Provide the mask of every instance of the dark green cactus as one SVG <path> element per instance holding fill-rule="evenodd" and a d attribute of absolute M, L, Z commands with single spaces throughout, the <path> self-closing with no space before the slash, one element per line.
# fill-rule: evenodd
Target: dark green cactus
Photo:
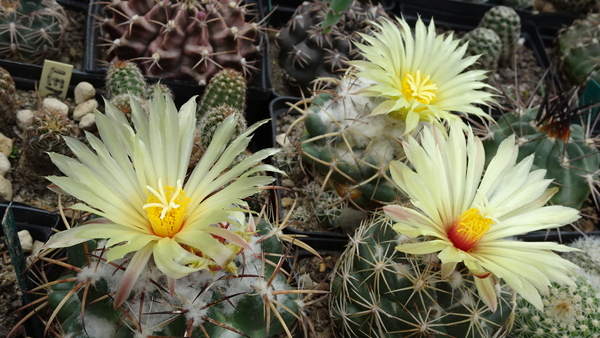
<path fill-rule="evenodd" d="M 62 6 L 54 0 L 14 0 L 12 1 L 2 1 L 0 8 L 0 59 L 5 59 L 36 64 L 41 64 L 43 60 L 53 58 L 63 46 L 68 20 Z"/>
<path fill-rule="evenodd" d="M 572 25 L 560 32 L 557 40 L 557 51 L 560 61 L 562 72 L 569 81 L 575 85 L 581 85 L 587 82 L 588 76 L 600 81 L 598 69 L 600 54 L 600 18 L 600 14 L 590 14 L 585 18 L 580 20 L 576 20 Z"/>
<path fill-rule="evenodd" d="M 502 49 L 502 43 L 500 38 L 494 30 L 487 28 L 479 27 L 467 33 L 463 38 L 464 41 L 468 41 L 468 46 L 465 55 L 481 55 L 475 64 L 474 64 L 468 69 L 481 69 L 488 70 L 494 73 L 497 69 Z"/>
<path fill-rule="evenodd" d="M 501 3 L 502 5 L 510 7 L 522 9 L 526 9 L 530 8 L 534 5 L 535 1 L 536 0 L 502 0 Z"/>
<path fill-rule="evenodd" d="M 413 256 L 395 250 L 396 246 L 408 237 L 398 235 L 392 228 L 392 222 L 383 215 L 377 215 L 374 219 L 365 222 L 361 225 L 336 264 L 333 273 L 331 285 L 330 311 L 334 325 L 341 337 L 395 337 L 468 338 L 472 337 L 489 338 L 509 331 L 514 317 L 514 293 L 501 285 L 497 287 L 502 290 L 496 311 L 492 312 L 479 297 L 472 278 L 467 269 L 459 268 L 445 280 L 441 278 L 440 265 L 436 255 Z"/>
<path fill-rule="evenodd" d="M 521 24 L 519 15 L 512 8 L 505 6 L 496 6 L 487 11 L 477 27 L 492 29 L 498 34 L 502 43 L 502 51 L 500 55 L 500 64 L 509 64 L 511 63 L 516 52 L 521 31 Z"/>
<path fill-rule="evenodd" d="M 227 68 L 218 72 L 211 80 L 205 89 L 203 96 L 198 106 L 196 115 L 199 121 L 209 110 L 215 107 L 226 105 L 231 108 L 236 109 L 242 113 L 245 111 L 245 105 L 246 81 L 242 73 L 229 68 Z"/>
<path fill-rule="evenodd" d="M 587 13 L 592 7 L 597 0 L 549 0 L 554 5 L 556 9 L 560 11 L 564 11 L 569 13 L 578 15 Z"/>
<path fill-rule="evenodd" d="M 205 85 L 218 70 L 227 67 L 243 72 L 246 77 L 253 72 L 260 53 L 258 45 L 259 32 L 261 25 L 251 20 L 246 22 L 246 16 L 250 16 L 253 9 L 239 1 L 219 0 L 192 1 L 180 0 L 125 0 L 107 5 L 104 12 L 113 15 L 105 20 L 102 27 L 105 33 L 104 39 L 108 48 L 106 60 L 113 62 L 120 60 L 134 60 L 140 67 L 145 76 L 167 79 L 177 79 Z"/>
<path fill-rule="evenodd" d="M 10 73 L 4 69 L 5 68 L 0 67 L 0 132 L 6 132 L 10 130 L 15 121 L 14 100 L 16 93 L 16 89 L 14 81 Z"/>
<path fill-rule="evenodd" d="M 206 149 L 210 143 L 219 124 L 228 116 L 233 114 L 238 116 L 238 122 L 232 138 L 233 139 L 243 133 L 247 128 L 247 123 L 242 111 L 225 104 L 210 108 L 198 121 L 198 128 L 199 134 L 197 139 L 200 143 L 202 149 Z"/>
<path fill-rule="evenodd" d="M 294 88 L 298 87 L 307 94 L 311 88 L 311 82 L 320 77 L 340 77 L 348 67 L 347 61 L 360 59 L 361 57 L 357 48 L 353 45 L 353 41 L 364 42 L 358 33 L 368 33 L 374 28 L 372 24 L 382 18 L 389 18 L 381 6 L 366 5 L 354 0 L 350 8 L 344 11 L 334 27 L 323 22 L 328 7 L 322 1 L 310 2 L 306 1 L 297 8 L 291 19 L 278 33 L 276 39 L 279 49 L 279 64 L 286 74 L 287 80 Z M 327 27 L 331 31 L 326 31 Z"/>
<path fill-rule="evenodd" d="M 558 117 L 544 108 L 535 107 L 527 110 L 516 110 L 502 116 L 496 125 L 491 126 L 489 133 L 491 137 L 483 142 L 485 148 L 488 161 L 493 157 L 499 144 L 508 136 L 515 132 L 519 146 L 519 161 L 528 156 L 534 154 L 534 160 L 532 169 L 547 169 L 546 178 L 554 179 L 553 183 L 561 189 L 552 197 L 551 202 L 555 204 L 560 204 L 579 209 L 591 193 L 591 184 L 597 179 L 600 162 L 600 156 L 592 141 L 580 124 L 575 124 L 564 116 Z"/>
<path fill-rule="evenodd" d="M 139 102 L 147 102 L 150 91 L 148 90 L 146 81 L 139 68 L 135 63 L 127 61 L 118 61 L 111 65 L 107 71 L 106 80 L 106 91 L 109 98 L 109 102 L 113 104 L 128 117 L 131 112 L 130 102 L 131 96 Z"/>
<path fill-rule="evenodd" d="M 251 241 L 254 249 L 234 261 L 240 271 L 238 276 L 218 271 L 198 271 L 175 281 L 174 292 L 170 294 L 165 276 L 153 276 L 150 267 L 147 275 L 138 281 L 144 285 L 136 288 L 125 304 L 116 309 L 109 294 L 113 292 L 122 274 L 116 273 L 115 266 L 127 263 L 123 259 L 107 264 L 99 259 L 106 251 L 92 240 L 67 249 L 68 264 L 73 266 L 73 274 L 60 277 L 62 282 L 51 286 L 48 300 L 65 334 L 80 338 L 97 337 L 97 331 L 92 330 L 91 321 L 102 324 L 102 337 L 124 337 L 131 338 L 142 333 L 157 336 L 219 337 L 244 337 L 261 338 L 277 336 L 285 330 L 284 326 L 291 327 L 303 305 L 278 264 L 286 248 L 277 236 L 266 236 L 274 229 L 262 220 L 258 225 L 258 231 Z M 59 307 L 72 290 L 72 295 Z M 86 304 L 81 317 L 82 303 Z M 138 318 L 138 313 L 143 314 L 142 318 Z"/>

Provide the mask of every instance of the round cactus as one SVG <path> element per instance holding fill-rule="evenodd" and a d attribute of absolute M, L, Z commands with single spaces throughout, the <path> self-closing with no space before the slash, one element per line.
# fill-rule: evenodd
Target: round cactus
<path fill-rule="evenodd" d="M 468 41 L 468 46 L 465 55 L 481 55 L 476 63 L 468 69 L 482 69 L 491 71 L 492 73 L 496 71 L 502 50 L 502 43 L 500 38 L 494 30 L 487 28 L 479 27 L 467 33 L 463 38 L 464 41 Z"/>
<path fill-rule="evenodd" d="M 491 137 L 484 141 L 488 161 L 494 156 L 499 144 L 508 136 L 515 133 L 520 147 L 518 161 L 530 155 L 535 154 L 533 169 L 546 169 L 546 178 L 554 179 L 554 183 L 561 189 L 551 199 L 552 203 L 565 205 L 578 209 L 590 194 L 590 183 L 597 179 L 597 173 L 600 162 L 600 156 L 591 139 L 589 139 L 581 125 L 568 123 L 564 118 L 552 118 L 545 121 L 537 118 L 540 107 L 523 110 L 516 110 L 501 117 L 496 125 L 491 126 L 489 133 Z"/>
<path fill-rule="evenodd" d="M 50 59 L 56 55 L 63 45 L 67 32 L 68 19 L 61 5 L 54 0 L 17 0 L 15 1 L 3 1 L 0 7 L 0 49 L 0 58 L 29 63 L 40 64 L 46 59 Z"/>
<path fill-rule="evenodd" d="M 16 89 L 14 81 L 10 73 L 4 69 L 5 68 L 0 67 L 0 131 L 7 132 L 11 128 L 15 121 L 14 103 L 14 99 L 16 94 Z"/>
<path fill-rule="evenodd" d="M 276 39 L 279 49 L 279 64 L 286 74 L 287 81 L 295 88 L 299 87 L 303 92 L 308 93 L 311 87 L 310 83 L 320 77 L 341 77 L 348 66 L 347 61 L 361 59 L 358 49 L 353 45 L 353 41 L 360 42 L 364 40 L 357 33 L 367 33 L 374 28 L 372 24 L 382 18 L 389 18 L 381 6 L 366 5 L 354 0 L 350 8 L 342 12 L 335 26 L 327 26 L 331 29 L 326 32 L 326 27 L 322 27 L 322 22 L 326 16 L 326 6 L 321 1 L 311 2 L 305 1 L 298 7 L 290 20 L 278 33 Z"/>
<path fill-rule="evenodd" d="M 579 249 L 582 251 L 573 251 L 564 253 L 563 256 L 585 270 L 595 274 L 600 275 L 600 237 L 596 236 L 586 236 L 579 239 L 568 245 Z"/>
<path fill-rule="evenodd" d="M 105 12 L 113 15 L 103 21 L 104 39 L 109 47 L 107 53 L 106 60 L 113 62 L 120 60 L 133 60 L 138 64 L 146 76 L 167 79 L 175 79 L 194 82 L 201 85 L 206 85 L 211 77 L 220 69 L 227 67 L 236 69 L 249 76 L 252 71 L 258 69 L 253 65 L 259 58 L 258 38 L 260 26 L 252 20 L 246 22 L 246 15 L 250 14 L 249 5 L 242 5 L 240 1 L 218 0 L 196 1 L 174 0 L 128 0 L 114 2 L 106 6 Z"/>
<path fill-rule="evenodd" d="M 198 106 L 196 115 L 199 120 L 210 110 L 215 107 L 226 105 L 243 113 L 246 107 L 245 105 L 246 81 L 242 73 L 230 68 L 226 68 L 216 73 L 207 86 L 200 102 Z"/>
<path fill-rule="evenodd" d="M 258 225 L 257 234 L 246 233 L 253 251 L 240 255 L 234 262 L 240 274 L 235 275 L 219 270 L 210 271 L 202 270 L 173 281 L 173 285 L 150 263 L 143 273 L 132 294 L 124 304 L 115 309 L 111 296 L 123 275 L 122 266 L 128 264 L 126 259 L 105 263 L 105 249 L 102 242 L 90 241 L 68 248 L 67 257 L 73 273 L 60 278 L 50 289 L 48 300 L 58 319 L 62 331 L 66 335 L 79 338 L 136 337 L 141 335 L 206 337 L 249 337 L 256 338 L 273 337 L 287 330 L 296 319 L 297 313 L 302 305 L 302 301 L 289 283 L 280 265 L 285 247 L 276 236 L 271 235 L 271 226 L 262 220 Z M 220 226 L 233 227 L 232 223 Z"/>
<path fill-rule="evenodd" d="M 494 30 L 500 38 L 502 45 L 502 51 L 500 55 L 500 64 L 506 64 L 511 62 L 516 52 L 521 30 L 520 16 L 512 8 L 505 6 L 496 6 L 487 11 L 477 27 L 484 28 L 488 28 Z"/>
<path fill-rule="evenodd" d="M 600 14 L 590 14 L 586 18 L 576 21 L 566 29 L 561 31 L 557 39 L 557 51 L 561 64 L 561 69 L 566 78 L 574 85 L 578 85 L 585 84 L 589 76 L 600 82 L 600 77 L 598 74 L 598 60 L 600 57 Z"/>
<path fill-rule="evenodd" d="M 130 101 L 132 97 L 138 102 L 147 103 L 148 93 L 149 93 L 145 79 L 139 68 L 135 63 L 127 61 L 118 61 L 111 65 L 107 71 L 106 80 L 106 91 L 109 98 L 109 102 L 113 104 L 127 116 L 130 116 L 131 110 Z"/>
<path fill-rule="evenodd" d="M 331 296 L 329 306 L 334 325 L 342 337 L 453 337 L 457 338 L 478 337 L 491 337 L 510 330 L 513 317 L 513 291 L 503 290 L 496 312 L 492 312 L 480 299 L 474 285 L 473 276 L 466 271 L 458 269 L 446 279 L 441 279 L 440 265 L 436 255 L 412 256 L 394 250 L 397 244 L 409 238 L 397 234 L 392 228 L 392 221 L 381 215 L 361 225 L 336 264 L 331 283 Z"/>

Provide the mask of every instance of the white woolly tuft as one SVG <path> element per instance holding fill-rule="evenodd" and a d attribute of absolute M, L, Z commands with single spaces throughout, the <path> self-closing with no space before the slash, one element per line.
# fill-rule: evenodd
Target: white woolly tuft
<path fill-rule="evenodd" d="M 88 312 L 86 312 L 84 321 L 85 329 L 87 333 L 90 338 L 100 338 L 113 337 L 116 331 L 116 326 L 111 322 L 104 318 L 96 316 Z"/>
<path fill-rule="evenodd" d="M 194 326 L 196 326 L 204 322 L 203 316 L 204 318 L 207 314 L 208 308 L 205 307 L 207 303 L 202 301 L 196 301 L 196 302 L 189 304 L 184 305 L 183 309 L 189 311 L 185 315 L 186 319 L 193 320 Z"/>

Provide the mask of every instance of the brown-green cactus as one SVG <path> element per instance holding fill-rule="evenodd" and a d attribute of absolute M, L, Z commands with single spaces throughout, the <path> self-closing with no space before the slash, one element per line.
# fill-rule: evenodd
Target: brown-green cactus
<path fill-rule="evenodd" d="M 220 69 L 227 67 L 236 69 L 248 76 L 253 71 L 260 54 L 258 43 L 260 25 L 252 20 L 246 22 L 246 17 L 252 15 L 252 7 L 239 1 L 221 0 L 127 0 L 113 2 L 106 6 L 104 13 L 110 15 L 103 21 L 104 39 L 109 47 L 107 51 L 106 59 L 112 62 L 120 60 L 133 60 L 140 66 L 145 76 L 167 79 L 176 79 L 194 82 L 203 86 Z"/>
<path fill-rule="evenodd" d="M 561 64 L 561 68 L 562 72 L 569 82 L 575 85 L 581 85 L 586 83 L 588 78 L 591 77 L 599 81 L 598 68 L 600 56 L 600 45 L 599 41 L 600 35 L 600 14 L 594 13 L 581 20 L 577 20 L 570 26 L 560 32 L 557 40 L 557 51 Z"/>
<path fill-rule="evenodd" d="M 10 73 L 4 69 L 5 68 L 0 67 L 0 131 L 4 132 L 14 123 L 15 119 L 15 112 L 13 111 L 14 105 L 15 91 L 16 89 L 14 81 L 12 78 Z"/>

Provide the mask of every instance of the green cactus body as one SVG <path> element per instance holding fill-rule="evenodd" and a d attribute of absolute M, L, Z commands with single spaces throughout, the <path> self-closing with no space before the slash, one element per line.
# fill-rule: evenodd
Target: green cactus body
<path fill-rule="evenodd" d="M 183 336 L 186 331 L 191 333 L 190 337 L 245 337 L 260 338 L 276 336 L 284 330 L 278 315 L 289 328 L 295 319 L 301 302 L 295 294 L 285 292 L 294 289 L 289 284 L 287 278 L 276 266 L 285 248 L 276 236 L 264 237 L 270 231 L 268 223 L 259 222 L 258 233 L 250 244 L 254 250 L 235 260 L 239 272 L 237 276 L 219 271 L 200 271 L 176 280 L 173 294 L 169 293 L 166 278 L 150 263 L 144 272 L 134 292 L 125 303 L 117 309 L 113 308 L 112 298 L 106 296 L 115 290 L 123 273 L 114 264 L 124 264 L 123 260 L 114 261 L 112 265 L 98 260 L 97 255 L 102 256 L 102 245 L 96 250 L 96 241 L 86 241 L 87 251 L 82 243 L 68 249 L 69 263 L 78 264 L 82 270 L 75 276 L 78 282 L 89 282 L 89 288 L 82 287 L 59 309 L 57 317 L 65 334 L 83 338 L 107 338 L 136 337 L 141 335 L 166 336 Z M 74 287 L 75 282 L 69 281 L 52 286 L 48 301 L 54 310 Z M 266 318 L 265 298 L 275 307 L 269 309 L 270 318 Z M 83 319 L 81 315 L 81 305 L 86 296 Z"/>
<path fill-rule="evenodd" d="M 566 12 L 577 15 L 586 13 L 591 9 L 595 2 L 595 0 L 549 0 L 554 5 L 557 10 Z"/>
<path fill-rule="evenodd" d="M 511 62 L 516 52 L 521 30 L 520 18 L 513 8 L 505 6 L 496 6 L 487 11 L 480 22 L 478 27 L 491 29 L 495 31 L 500 38 L 502 45 L 502 50 L 499 61 L 502 64 L 506 64 Z"/>
<path fill-rule="evenodd" d="M 342 337 L 452 337 L 459 338 L 476 337 L 487 338 L 499 333 L 509 331 L 513 314 L 513 291 L 503 291 L 498 303 L 498 309 L 493 314 L 479 297 L 473 281 L 473 276 L 468 274 L 467 270 L 459 268 L 446 279 L 441 279 L 440 265 L 436 255 L 412 256 L 395 250 L 396 244 L 408 238 L 398 235 L 392 228 L 391 221 L 382 214 L 360 226 L 350 244 L 342 254 L 334 269 L 331 285 L 330 311 L 334 325 Z"/>
<path fill-rule="evenodd" d="M 147 104 L 149 94 L 153 92 L 148 90 L 146 81 L 138 66 L 135 63 L 127 61 L 118 61 L 110 66 L 107 72 L 106 79 L 106 90 L 109 98 L 109 102 L 113 104 L 127 116 L 131 115 L 131 110 L 130 101 L 132 97 L 138 102 Z"/>
<path fill-rule="evenodd" d="M 501 3 L 502 5 L 510 7 L 522 9 L 526 9 L 530 8 L 534 5 L 535 1 L 536 0 L 502 0 Z"/>
<path fill-rule="evenodd" d="M 464 41 L 468 41 L 468 46 L 465 55 L 481 55 L 477 61 L 470 69 L 482 69 L 491 71 L 492 73 L 496 71 L 502 50 L 502 42 L 499 36 L 494 30 L 487 28 L 479 27 L 467 33 L 463 38 Z"/>
<path fill-rule="evenodd" d="M 308 93 L 311 87 L 311 82 L 320 77 L 341 77 L 348 66 L 347 61 L 360 59 L 361 56 L 358 49 L 353 46 L 353 42 L 364 42 L 359 33 L 367 34 L 374 28 L 372 24 L 382 18 L 389 18 L 381 6 L 366 5 L 354 0 L 348 10 L 343 10 L 344 6 L 336 6 L 338 13 L 343 13 L 338 17 L 333 15 L 321 1 L 311 2 L 306 1 L 297 8 L 291 19 L 277 34 L 276 39 L 279 49 L 279 64 L 285 72 L 288 81 L 294 88 L 298 86 L 304 93 Z M 334 16 L 338 18 L 336 25 L 323 23 L 324 17 Z M 329 30 L 326 34 L 324 24 Z"/>
<path fill-rule="evenodd" d="M 513 330 L 509 337 L 516 338 L 532 338 L 542 337 L 547 338 L 582 337 L 600 337 L 600 285 L 598 281 L 598 275 L 593 275 L 583 271 L 579 271 L 576 275 L 572 277 L 575 283 L 573 286 L 552 284 L 547 295 L 542 296 L 544 307 L 543 311 L 538 310 L 525 300 L 518 298 L 516 316 Z"/>
<path fill-rule="evenodd" d="M 518 161 L 534 153 L 534 160 L 532 169 L 547 169 L 546 178 L 554 180 L 554 184 L 561 189 L 550 200 L 555 204 L 560 204 L 579 209 L 590 194 L 589 181 L 597 178 L 597 173 L 600 162 L 600 156 L 591 141 L 587 139 L 582 127 L 576 124 L 572 124 L 568 133 L 557 134 L 547 125 L 537 125 L 536 118 L 539 108 L 532 108 L 524 111 L 521 116 L 514 112 L 507 114 L 500 118 L 497 125 L 491 126 L 490 131 L 491 137 L 483 142 L 486 152 L 486 156 L 488 161 L 495 155 L 497 147 L 507 137 L 516 132 L 519 148 Z"/>
<path fill-rule="evenodd" d="M 388 169 L 390 160 L 405 158 L 399 140 L 404 135 L 405 123 L 388 114 L 369 116 L 372 110 L 382 101 L 378 98 L 352 94 L 369 85 L 363 81 L 348 77 L 341 80 L 335 94 L 324 92 L 315 96 L 310 107 L 306 110 L 304 119 L 305 133 L 300 138 L 298 147 L 304 162 L 314 165 L 318 172 L 330 178 L 331 188 L 337 190 L 340 195 L 360 206 L 364 206 L 371 202 L 390 202 L 396 199 L 399 193 L 389 178 Z"/>
<path fill-rule="evenodd" d="M 598 67 L 600 55 L 600 14 L 590 14 L 586 18 L 576 21 L 566 29 L 560 32 L 557 41 L 557 52 L 561 62 L 561 69 L 566 78 L 575 85 L 585 84 L 590 76 L 600 82 L 600 75 L 598 75 Z"/>
<path fill-rule="evenodd" d="M 227 105 L 221 105 L 212 108 L 207 111 L 198 122 L 198 134 L 196 140 L 198 140 L 202 148 L 206 149 L 209 145 L 218 126 L 227 116 L 233 114 L 238 116 L 238 122 L 232 138 L 233 139 L 243 133 L 247 128 L 247 123 L 242 112 Z"/>
<path fill-rule="evenodd" d="M 15 121 L 14 100 L 16 93 L 16 89 L 14 81 L 10 73 L 4 69 L 5 68 L 0 67 L 0 131 L 5 133 L 9 131 L 12 127 Z"/>
<path fill-rule="evenodd" d="M 202 98 L 198 106 L 196 115 L 199 120 L 212 108 L 226 105 L 243 113 L 245 110 L 246 81 L 242 73 L 234 70 L 226 68 L 218 72 L 210 81 L 205 90 Z"/>
<path fill-rule="evenodd" d="M 29 63 L 40 64 L 46 59 L 53 58 L 63 46 L 63 42 L 65 38 L 68 19 L 61 5 L 54 0 L 17 0 L 15 1 L 2 1 L 0 8 L 0 50 L 0 58 Z"/>
<path fill-rule="evenodd" d="M 250 13 L 250 6 L 239 1 L 219 0 L 194 1 L 180 0 L 127 0 L 114 2 L 105 8 L 105 12 L 113 15 L 104 21 L 103 26 L 105 33 L 104 39 L 109 46 L 107 60 L 113 62 L 120 60 L 135 60 L 146 76 L 167 79 L 175 79 L 194 82 L 200 85 L 206 85 L 211 77 L 222 68 L 233 68 L 249 76 L 256 69 L 255 64 L 259 57 L 258 39 L 260 26 L 252 20 L 246 22 L 246 15 Z"/>

